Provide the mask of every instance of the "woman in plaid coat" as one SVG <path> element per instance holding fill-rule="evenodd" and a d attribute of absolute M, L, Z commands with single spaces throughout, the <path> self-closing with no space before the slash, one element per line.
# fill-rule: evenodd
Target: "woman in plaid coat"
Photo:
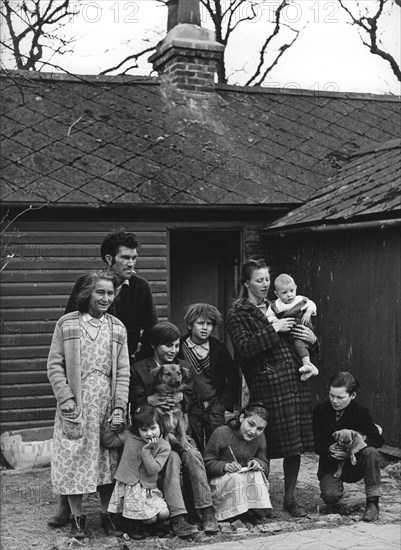
<path fill-rule="evenodd" d="M 317 340 L 312 330 L 303 325 L 297 325 L 293 318 L 282 318 L 276 329 L 268 321 L 266 315 L 268 305 L 267 296 L 270 285 L 270 274 L 264 260 L 249 260 L 242 265 L 240 295 L 227 315 L 227 324 L 232 343 L 250 392 L 250 400 L 262 402 L 270 413 L 266 432 L 268 458 L 283 458 L 284 478 L 284 509 L 296 517 L 306 516 L 306 511 L 296 503 L 294 495 L 300 464 L 300 453 L 314 450 L 311 400 L 308 386 L 301 378 L 301 373 L 305 379 L 318 374 L 318 370 L 312 364 L 303 366 L 291 345 L 281 334 L 290 331 L 292 335 L 305 341 L 311 346 L 311 354 L 317 346 Z"/>

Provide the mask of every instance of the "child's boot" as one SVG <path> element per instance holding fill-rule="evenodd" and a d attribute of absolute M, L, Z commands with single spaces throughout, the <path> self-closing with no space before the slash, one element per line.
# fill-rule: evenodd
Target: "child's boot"
<path fill-rule="evenodd" d="M 377 520 L 379 515 L 379 497 L 368 497 L 366 501 L 366 506 L 364 514 L 362 519 L 366 522 L 372 522 Z"/>
<path fill-rule="evenodd" d="M 136 540 L 141 540 L 146 538 L 146 535 L 144 531 L 144 527 L 143 523 L 137 520 L 134 520 L 130 519 L 132 520 L 127 520 L 127 527 L 126 532 L 131 539 Z"/>
<path fill-rule="evenodd" d="M 202 518 L 203 530 L 206 534 L 213 534 L 219 532 L 219 527 L 215 515 L 213 506 L 200 509 Z"/>
<path fill-rule="evenodd" d="M 195 535 L 199 532 L 197 527 L 188 523 L 185 518 L 181 513 L 180 515 L 174 516 L 170 518 L 171 527 L 174 534 L 179 537 L 187 537 Z"/>
<path fill-rule="evenodd" d="M 101 520 L 101 524 L 106 534 L 106 536 L 114 536 L 119 537 L 123 535 L 123 532 L 117 528 L 115 520 L 114 514 L 100 512 Z"/>
<path fill-rule="evenodd" d="M 63 527 L 69 523 L 71 511 L 67 495 L 60 495 L 60 499 L 59 508 L 56 514 L 48 519 L 47 526 L 54 527 Z"/>

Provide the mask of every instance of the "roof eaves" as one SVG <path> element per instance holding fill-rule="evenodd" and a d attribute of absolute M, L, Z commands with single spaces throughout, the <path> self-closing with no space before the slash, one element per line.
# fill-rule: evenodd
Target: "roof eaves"
<path fill-rule="evenodd" d="M 159 77 L 121 75 L 85 75 L 69 73 L 42 72 L 23 70 L 10 70 L 2 69 L 0 72 L 0 78 L 8 79 L 19 78 L 31 81 L 53 81 L 62 82 L 64 81 L 82 83 L 125 84 L 155 85 L 160 87 L 161 81 Z"/>
<path fill-rule="evenodd" d="M 236 92 L 250 94 L 260 94 L 284 96 L 293 96 L 319 98 L 331 98 L 351 100 L 365 100 L 401 102 L 401 96 L 397 96 L 392 94 L 376 94 L 353 92 L 345 92 L 329 91 L 302 89 L 269 87 L 260 87 L 256 86 L 250 87 L 225 84 L 215 84 L 216 92 L 221 91 Z"/>
<path fill-rule="evenodd" d="M 397 227 L 401 227 L 401 210 L 397 212 L 391 212 L 392 218 L 383 218 L 383 212 L 379 212 L 382 216 L 378 218 L 376 213 L 368 218 L 366 216 L 360 217 L 356 217 L 352 219 L 337 219 L 332 221 L 326 220 L 308 222 L 301 224 L 291 226 L 271 227 L 270 224 L 262 229 L 261 232 L 274 236 L 302 235 L 306 233 L 312 233 L 336 231 L 371 229 L 381 229 Z"/>

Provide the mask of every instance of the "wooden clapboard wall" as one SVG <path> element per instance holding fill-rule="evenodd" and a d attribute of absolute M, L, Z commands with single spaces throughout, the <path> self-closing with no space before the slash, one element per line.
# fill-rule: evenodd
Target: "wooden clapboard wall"
<path fill-rule="evenodd" d="M 167 237 L 165 225 L 160 223 L 132 223 L 115 220 L 110 222 L 56 221 L 22 222 L 15 224 L 13 233 L 9 231 L 10 241 L 7 248 L 14 256 L 1 274 L 2 293 L 1 314 L 1 431 L 37 426 L 51 425 L 54 418 L 55 402 L 46 374 L 46 361 L 55 322 L 63 313 L 71 290 L 75 281 L 80 274 L 88 270 L 105 266 L 100 258 L 100 244 L 107 233 L 123 225 L 129 231 L 135 232 L 140 242 L 139 259 L 137 266 L 138 275 L 143 276 L 151 284 L 159 319 L 167 318 Z"/>

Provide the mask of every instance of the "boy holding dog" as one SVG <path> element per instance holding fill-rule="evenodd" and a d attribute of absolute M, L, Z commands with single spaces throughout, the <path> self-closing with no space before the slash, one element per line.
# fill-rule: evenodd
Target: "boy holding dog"
<path fill-rule="evenodd" d="M 214 328 L 221 323 L 221 315 L 215 306 L 205 303 L 196 303 L 189 306 L 184 317 L 189 333 L 181 339 L 181 346 L 179 356 L 184 359 L 190 364 L 193 383 L 194 397 L 189 413 L 189 420 L 193 434 L 201 451 L 203 451 L 214 430 L 225 423 L 225 411 L 233 412 L 235 406 L 239 400 L 240 379 L 238 370 L 225 344 L 211 335 Z"/>
<path fill-rule="evenodd" d="M 202 520 L 203 531 L 209 535 L 218 532 L 219 528 L 215 517 L 211 491 L 209 486 L 202 456 L 191 438 L 188 444 L 183 447 L 180 443 L 176 445 L 172 443 L 172 449 L 162 473 L 163 492 L 169 509 L 171 529 L 178 537 L 187 537 L 198 533 L 198 528 L 186 521 L 187 510 L 185 504 L 180 480 L 182 464 L 192 487 L 195 507 Z M 175 398 L 159 394 L 156 387 L 158 383 L 155 376 L 162 366 L 176 364 L 189 371 L 189 365 L 184 361 L 176 358 L 179 349 L 181 332 L 174 324 L 164 321 L 154 326 L 149 333 L 150 342 L 154 352 L 152 356 L 137 362 L 131 366 L 129 401 L 131 406 L 131 411 L 135 411 L 137 407 L 146 404 L 166 410 L 175 405 Z M 183 390 L 183 398 L 182 407 L 185 412 L 192 399 L 192 391 L 189 383 L 188 388 Z"/>
<path fill-rule="evenodd" d="M 313 419 L 315 446 L 315 450 L 319 457 L 318 475 L 322 499 L 333 511 L 343 496 L 343 482 L 352 483 L 364 479 L 366 495 L 366 506 L 362 521 L 369 522 L 377 520 L 379 513 L 379 499 L 381 492 L 380 457 L 376 449 L 384 444 L 384 440 L 378 427 L 373 421 L 368 409 L 360 404 L 355 399 L 360 385 L 350 372 L 339 372 L 330 379 L 329 400 L 316 406 L 314 410 Z M 351 463 L 351 449 L 343 450 L 339 445 L 341 435 L 345 431 L 350 432 L 350 436 L 354 440 L 356 465 Z M 341 474 L 337 473 L 339 461 L 345 461 Z"/>

